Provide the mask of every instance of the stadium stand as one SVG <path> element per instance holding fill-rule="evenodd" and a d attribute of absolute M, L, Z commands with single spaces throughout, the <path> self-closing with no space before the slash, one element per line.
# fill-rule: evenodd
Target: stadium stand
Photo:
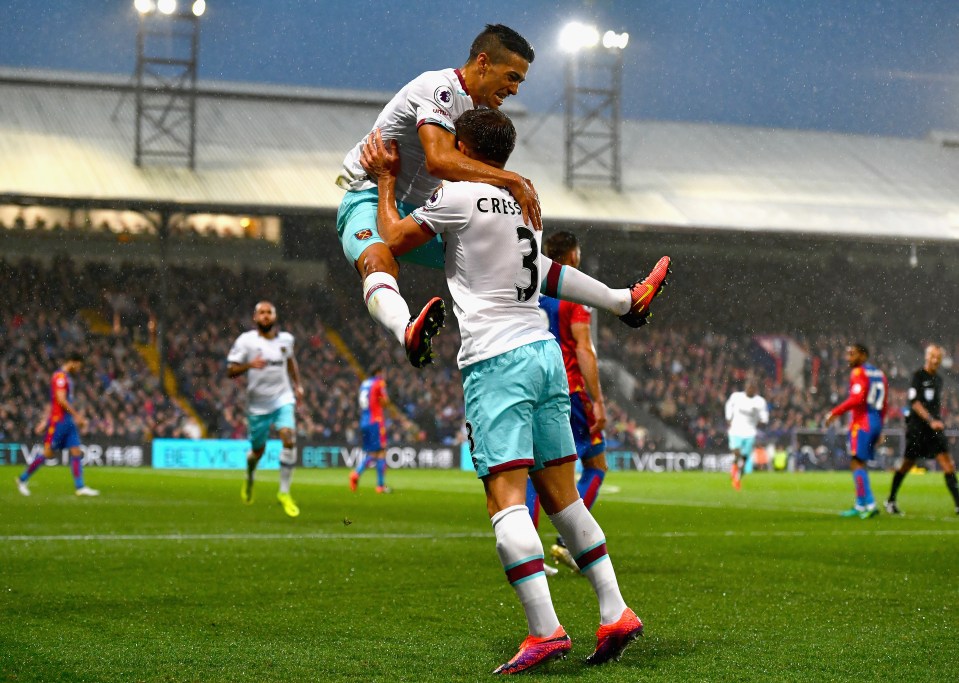
<path fill-rule="evenodd" d="M 242 391 L 223 375 L 223 358 L 233 337 L 248 326 L 255 301 L 268 298 L 277 304 L 282 324 L 294 333 L 309 395 L 298 426 L 310 438 L 356 441 L 356 386 L 365 368 L 384 364 L 394 407 L 392 441 L 456 443 L 461 438 L 462 406 L 453 324 L 438 338 L 438 363 L 421 374 L 407 370 L 397 347 L 370 321 L 357 296 L 358 281 L 340 256 L 331 228 L 341 193 L 332 183 L 348 141 L 358 140 L 390 94 L 200 82 L 197 169 L 137 168 L 131 162 L 132 90 L 123 77 L 0 69 L 0 153 L 10 162 L 0 166 L 0 239 L 2 243 L 2 327 L 0 421 L 8 433 L 33 429 L 45 400 L 43 381 L 58 353 L 71 344 L 85 344 L 91 356 L 83 383 L 90 412 L 104 415 L 97 428 L 138 438 L 195 432 L 197 417 L 208 435 L 242 435 Z M 537 182 L 548 229 L 573 229 L 588 246 L 584 270 L 623 286 L 662 252 L 673 256 L 676 274 L 651 327 L 632 333 L 607 316 L 595 316 L 605 383 L 617 397 L 609 409 L 611 446 L 650 450 L 671 442 L 685 448 L 720 448 L 725 434 L 719 406 L 747 372 L 757 376 L 774 409 L 769 438 L 778 439 L 812 423 L 847 387 L 841 348 L 850 340 L 865 341 L 889 373 L 898 415 L 903 384 L 920 359 L 923 342 L 942 341 L 953 359 L 959 351 L 959 326 L 950 304 L 959 297 L 959 277 L 953 274 L 959 225 L 959 156 L 939 139 L 905 140 L 726 126 L 623 121 L 624 178 L 622 194 L 601 187 L 569 189 L 562 183 L 562 117 L 536 118 L 511 110 L 520 134 L 513 167 Z M 444 289 L 438 274 L 403 270 L 402 286 L 411 303 Z M 804 360 L 784 373 L 762 339 L 788 339 Z M 947 418 L 956 426 L 956 404 L 949 400 Z"/>
<path fill-rule="evenodd" d="M 6 294 L 0 308 L 2 402 L 0 406 L 0 428 L 6 438 L 24 438 L 40 421 L 47 398 L 45 378 L 67 349 L 81 347 L 89 353 L 78 400 L 92 420 L 91 432 L 134 440 L 191 434 L 191 413 L 163 394 L 158 376 L 141 355 L 142 340 L 148 340 L 157 299 L 144 294 L 114 326 L 106 324 L 117 310 L 117 295 L 165 277 L 169 285 L 163 357 L 176 376 L 176 387 L 212 437 L 243 438 L 245 433 L 243 382 L 226 379 L 223 358 L 232 340 L 250 324 L 252 306 L 262 297 L 276 301 L 283 326 L 295 335 L 307 396 L 297 424 L 302 437 L 358 444 L 356 390 L 364 369 L 377 365 L 389 368 L 388 385 L 396 410 L 391 419 L 390 438 L 393 443 L 459 443 L 463 416 L 460 378 L 454 362 L 459 338 L 452 323 L 437 340 L 437 363 L 420 373 L 407 368 L 400 348 L 375 327 L 351 296 L 331 297 L 290 281 L 283 270 L 239 271 L 215 267 L 175 267 L 163 275 L 153 265 L 85 263 L 59 257 L 47 265 L 35 260 L 0 261 L 0 290 Z M 626 402 L 611 401 L 608 436 L 612 448 L 656 448 L 656 438 L 630 414 L 638 405 L 681 433 L 695 450 L 723 450 L 726 438 L 721 406 L 747 375 L 756 376 L 773 412 L 765 437 L 769 443 L 790 443 L 795 429 L 818 426 L 823 413 L 845 395 L 849 375 L 842 352 L 854 335 L 831 334 L 808 339 L 795 330 L 791 333 L 804 349 L 803 386 L 778 375 L 768 354 L 749 333 L 716 330 L 713 326 L 651 325 L 638 333 L 606 323 L 599 328 L 598 346 L 601 357 L 615 360 L 637 379 L 636 389 Z M 912 370 L 879 346 L 872 356 L 891 378 L 890 426 L 902 426 L 903 391 Z M 945 411 L 949 427 L 959 427 L 956 396 L 949 393 Z"/>

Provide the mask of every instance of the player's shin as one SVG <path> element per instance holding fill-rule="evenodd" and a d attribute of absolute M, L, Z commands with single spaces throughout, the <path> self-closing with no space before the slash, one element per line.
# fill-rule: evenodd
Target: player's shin
<path fill-rule="evenodd" d="M 565 539 L 568 548 L 584 576 L 590 581 L 599 601 L 601 624 L 610 624 L 619 619 L 626 607 L 620 591 L 613 566 L 607 552 L 605 538 L 602 530 L 580 498 L 576 501 L 557 513 L 550 515 L 550 519 L 559 533 Z"/>
<path fill-rule="evenodd" d="M 25 482 L 45 463 L 46 459 L 44 455 L 40 454 L 39 453 L 29 465 L 26 470 L 20 478 L 21 480 Z"/>
<path fill-rule="evenodd" d="M 856 492 L 856 502 L 858 507 L 865 508 L 870 508 L 875 506 L 875 500 L 871 488 L 870 480 L 868 472 L 865 468 L 860 468 L 855 470 L 853 474 Z"/>
<path fill-rule="evenodd" d="M 283 494 L 289 493 L 296 461 L 296 446 L 282 448 L 280 454 L 279 492 Z"/>
<path fill-rule="evenodd" d="M 605 475 L 605 471 L 601 469 L 592 467 L 584 467 L 577 485 L 577 489 L 587 509 L 591 510 L 598 496 L 600 488 L 604 480 Z"/>
<path fill-rule="evenodd" d="M 613 289 L 575 268 L 561 265 L 541 254 L 541 268 L 545 275 L 541 283 L 541 290 L 544 295 L 609 311 L 617 315 L 623 315 L 629 311 L 632 301 L 629 289 Z"/>
<path fill-rule="evenodd" d="M 400 293 L 398 284 L 395 278 L 387 273 L 381 272 L 374 272 L 367 276 L 363 281 L 364 297 L 369 313 L 376 321 L 393 334 L 400 344 L 404 344 L 406 329 L 411 317 L 410 311 L 407 303 Z"/>
<path fill-rule="evenodd" d="M 539 497 L 533 484 L 531 479 L 527 479 L 526 500 L 526 506 L 534 525 L 534 529 L 538 530 L 539 522 Z"/>
<path fill-rule="evenodd" d="M 80 489 L 84 487 L 83 464 L 83 455 L 70 455 L 69 459 L 71 468 L 71 472 L 74 480 L 75 488 Z"/>
<path fill-rule="evenodd" d="M 497 512 L 491 519 L 496 539 L 496 548 L 508 580 L 515 590 L 524 610 L 528 622 L 529 634 L 538 637 L 547 637 L 554 633 L 560 625 L 552 603 L 548 585 L 543 570 L 543 547 L 525 505 L 516 505 Z"/>
<path fill-rule="evenodd" d="M 896 501 L 899 489 L 907 474 L 907 473 L 898 470 L 894 472 L 889 496 L 887 500 Z"/>
<path fill-rule="evenodd" d="M 381 458 L 376 460 L 377 487 L 385 487 L 385 481 L 386 463 L 385 458 Z"/>
<path fill-rule="evenodd" d="M 959 509 L 959 484 L 957 484 L 957 478 L 955 472 L 951 472 L 944 475 L 946 485 L 953 498 L 955 506 Z"/>

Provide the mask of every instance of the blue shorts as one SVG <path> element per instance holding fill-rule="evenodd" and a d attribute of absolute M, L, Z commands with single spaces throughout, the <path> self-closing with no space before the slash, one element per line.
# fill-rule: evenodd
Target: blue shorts
<path fill-rule="evenodd" d="M 376 219 L 377 215 L 378 192 L 375 188 L 366 190 L 346 192 L 338 210 L 336 224 L 338 236 L 345 255 L 351 265 L 355 264 L 366 249 L 373 244 L 384 242 L 379 235 Z M 443 270 L 445 264 L 444 249 L 441 241 L 438 237 L 398 258 L 398 260 Z M 401 217 L 405 217 L 418 207 L 398 201 L 397 207 Z"/>
<path fill-rule="evenodd" d="M 849 436 L 849 455 L 865 462 L 873 459 L 875 455 L 875 447 L 878 442 L 881 432 L 882 426 L 878 419 L 871 419 L 869 429 L 863 428 L 856 424 L 851 425 Z"/>
<path fill-rule="evenodd" d="M 534 472 L 544 467 L 576 460 L 576 448 L 570 424 L 570 407 L 567 378 L 559 346 L 554 340 L 535 342 L 462 368 L 467 432 L 471 457 L 478 476 L 482 478 L 497 472 L 526 467 Z"/>
<path fill-rule="evenodd" d="M 755 441 L 755 437 L 735 436 L 730 434 L 728 438 L 729 449 L 732 451 L 739 450 L 742 457 L 747 458 L 751 456 L 754 449 Z"/>
<path fill-rule="evenodd" d="M 585 391 L 575 391 L 570 394 L 571 413 L 570 420 L 578 457 L 583 460 L 590 459 L 605 452 L 606 448 L 605 436 L 601 431 L 591 435 L 591 430 L 595 423 L 592 401 Z"/>
<path fill-rule="evenodd" d="M 378 452 L 386 449 L 386 428 L 384 422 L 375 422 L 365 425 L 361 425 L 363 450 L 369 453 Z"/>
<path fill-rule="evenodd" d="M 44 444 L 49 446 L 54 452 L 81 446 L 81 442 L 78 430 L 72 416 L 67 415 L 62 419 L 55 423 L 48 423 Z"/>
<path fill-rule="evenodd" d="M 272 426 L 278 430 L 283 429 L 295 429 L 294 404 L 286 404 L 272 412 L 260 415 L 248 414 L 248 431 L 252 449 L 256 450 L 265 447 Z"/>

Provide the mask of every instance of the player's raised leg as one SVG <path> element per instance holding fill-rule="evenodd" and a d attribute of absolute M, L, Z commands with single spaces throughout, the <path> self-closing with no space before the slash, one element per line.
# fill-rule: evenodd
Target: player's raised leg
<path fill-rule="evenodd" d="M 431 361 L 432 339 L 442 326 L 445 319 L 445 310 L 442 300 L 437 297 L 432 298 L 416 317 L 412 316 L 408 305 L 401 293 L 397 279 L 399 266 L 388 246 L 380 238 L 376 224 L 377 190 L 348 192 L 340 206 L 337 218 L 337 227 L 346 257 L 353 264 L 363 281 L 364 300 L 371 317 L 392 334 L 397 341 L 403 345 L 411 364 L 415 367 L 422 367 Z M 402 216 L 415 207 L 397 205 Z"/>
<path fill-rule="evenodd" d="M 660 294 L 668 283 L 667 278 L 670 273 L 671 259 L 667 256 L 662 257 L 650 273 L 643 279 L 624 289 L 613 289 L 575 268 L 558 264 L 542 254 L 540 261 L 542 271 L 541 294 L 606 310 L 618 315 L 623 322 L 631 327 L 637 328 L 647 323 L 650 316 L 650 305 L 653 299 Z"/>

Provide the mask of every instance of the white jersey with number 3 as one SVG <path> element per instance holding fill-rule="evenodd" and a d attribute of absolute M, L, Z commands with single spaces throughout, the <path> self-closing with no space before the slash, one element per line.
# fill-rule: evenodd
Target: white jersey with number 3
<path fill-rule="evenodd" d="M 541 275 L 539 262 L 541 234 L 524 224 L 520 206 L 507 190 L 481 183 L 457 182 L 447 184 L 437 190 L 426 204 L 411 214 L 420 226 L 442 236 L 446 246 L 445 271 L 461 333 L 461 346 L 457 361 L 461 368 L 536 341 L 554 339 L 545 324 L 538 305 Z"/>
<path fill-rule="evenodd" d="M 440 181 L 426 171 L 425 154 L 418 133 L 420 126 L 427 124 L 438 125 L 455 135 L 454 121 L 463 113 L 475 107 L 458 70 L 450 68 L 422 74 L 402 88 L 377 116 L 374 127 L 380 129 L 384 141 L 395 140 L 399 147 L 401 169 L 397 179 L 395 193 L 398 200 L 419 206 L 425 203 Z M 349 191 L 376 189 L 376 183 L 369 180 L 359 161 L 363 139 L 347 155 L 343 163 L 343 177 L 349 179 Z"/>

